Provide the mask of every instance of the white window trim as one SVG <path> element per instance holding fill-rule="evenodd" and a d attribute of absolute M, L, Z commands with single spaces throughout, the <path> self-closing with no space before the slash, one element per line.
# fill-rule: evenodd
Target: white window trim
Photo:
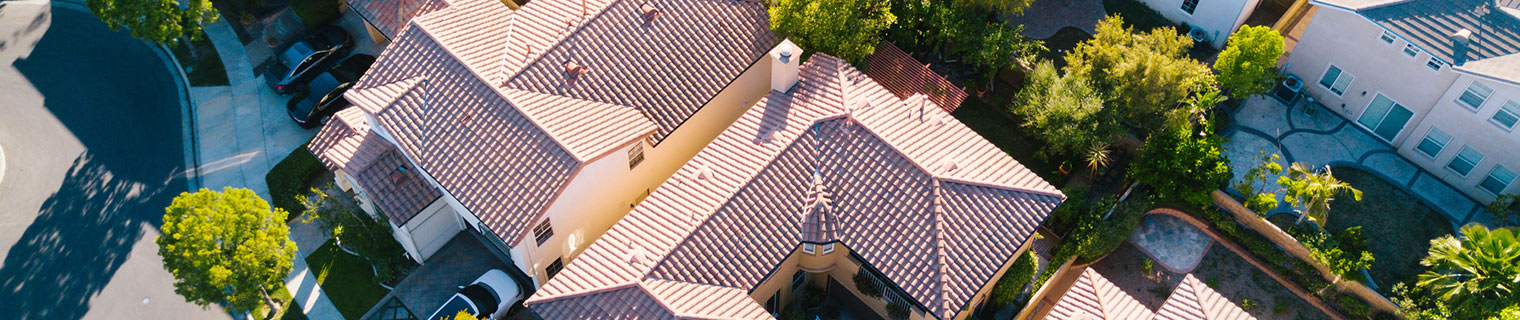
<path fill-rule="evenodd" d="M 1430 70 L 1437 72 L 1439 72 L 1450 66 L 1445 62 L 1435 58 L 1436 57 L 1432 56 L 1426 62 L 1425 66 L 1430 69 L 1430 63 L 1434 63 L 1438 65 L 1438 67 Z"/>
<path fill-rule="evenodd" d="M 1372 99 L 1370 99 L 1357 116 L 1358 119 L 1369 111 L 1372 104 L 1376 101 L 1376 97 L 1380 95 L 1386 98 L 1394 104 L 1390 106 L 1390 110 L 1378 119 L 1378 125 L 1381 125 L 1392 111 L 1392 106 L 1398 106 L 1412 112 L 1415 111 L 1400 103 L 1391 96 L 1383 93 L 1380 91 L 1375 91 Z M 1390 143 L 1402 136 L 1409 133 L 1403 130 L 1408 128 L 1413 117 L 1412 115 L 1410 120 L 1406 120 L 1394 137 L 1386 139 L 1376 133 L 1376 127 L 1369 127 L 1363 124 L 1358 120 L 1353 119 L 1351 123 L 1363 129 L 1375 138 Z"/>
<path fill-rule="evenodd" d="M 803 252 L 809 254 L 814 254 L 816 251 L 816 245 L 811 243 L 804 243 L 802 249 Z"/>
<path fill-rule="evenodd" d="M 1493 176 L 1496 171 L 1502 169 L 1508 171 L 1509 169 L 1505 168 L 1501 165 L 1497 165 L 1492 168 L 1490 168 L 1488 173 L 1481 179 L 1479 181 L 1477 185 L 1474 185 L 1481 191 L 1489 193 L 1496 196 L 1513 186 L 1514 181 L 1515 182 L 1516 178 L 1512 178 L 1508 181 L 1504 181 L 1504 186 L 1497 192 L 1492 191 L 1482 187 L 1482 182 Z"/>
<path fill-rule="evenodd" d="M 1422 50 L 1415 46 L 1411 43 L 1406 43 L 1405 47 L 1400 48 L 1400 53 L 1412 59 L 1417 59 L 1419 56 Z"/>
<path fill-rule="evenodd" d="M 1379 39 L 1380 42 L 1383 42 L 1390 47 L 1394 47 L 1397 42 L 1398 38 L 1396 35 L 1389 31 L 1383 30 L 1382 34 L 1380 34 Z M 1383 40 L 1383 36 L 1387 36 L 1389 40 Z"/>
<path fill-rule="evenodd" d="M 1448 160 L 1446 165 L 1442 165 L 1445 169 L 1462 177 L 1468 177 L 1472 172 L 1477 170 L 1478 167 L 1486 157 L 1482 152 L 1472 148 L 1468 145 L 1464 145 L 1462 149 L 1457 149 L 1457 153 L 1453 155 L 1452 159 Z M 1466 175 L 1451 168 L 1451 163 L 1462 159 L 1462 151 L 1465 149 L 1471 149 L 1478 153 L 1481 157 L 1472 163 L 1472 167 Z"/>
<path fill-rule="evenodd" d="M 1461 91 L 1453 101 L 1460 106 L 1469 111 L 1475 113 L 1481 109 L 1489 100 L 1493 98 L 1494 93 L 1494 89 L 1474 79 Z M 1480 105 L 1476 106 L 1469 105 L 1469 104 L 1461 99 L 1474 85 L 1480 85 L 1489 90 L 1488 94 Z"/>
<path fill-rule="evenodd" d="M 823 245 L 823 249 L 822 254 L 827 254 L 831 253 L 835 251 L 835 243 L 830 243 Z"/>
<path fill-rule="evenodd" d="M 1177 8 L 1177 10 L 1186 15 L 1191 16 L 1195 15 L 1198 8 L 1201 4 L 1202 0 L 1194 0 L 1193 12 L 1189 12 L 1183 8 L 1183 4 L 1184 6 L 1188 0 L 1182 0 Z"/>
<path fill-rule="evenodd" d="M 1495 112 L 1488 117 L 1487 121 L 1505 132 L 1512 132 L 1516 126 L 1520 126 L 1520 113 L 1510 113 L 1513 117 L 1518 118 L 1515 125 L 1506 126 L 1494 118 L 1501 112 L 1506 112 L 1505 106 L 1509 105 L 1513 103 L 1518 107 L 1520 107 L 1520 103 L 1513 100 L 1509 100 L 1505 103 L 1500 105 L 1500 107 L 1496 108 Z"/>
<path fill-rule="evenodd" d="M 1330 68 L 1336 68 L 1340 70 L 1340 72 L 1337 76 L 1336 81 L 1333 81 L 1331 85 L 1327 86 L 1323 86 L 1317 79 L 1316 84 L 1320 84 L 1322 88 L 1339 97 L 1344 96 L 1345 91 L 1349 91 L 1356 78 L 1355 76 L 1350 74 L 1347 70 L 1338 66 L 1333 63 L 1329 63 L 1321 73 L 1321 79 L 1323 79 L 1324 74 L 1328 72 Z M 1342 92 L 1338 93 L 1333 90 L 1334 83 L 1339 82 L 1339 79 L 1347 75 L 1351 75 L 1351 80 L 1348 81 L 1346 86 Z"/>
<path fill-rule="evenodd" d="M 1424 155 L 1434 160 L 1442 154 L 1453 139 L 1450 135 L 1439 129 L 1438 127 L 1432 126 L 1427 131 L 1426 135 L 1424 135 L 1420 141 L 1414 145 L 1414 148 L 1417 153 Z M 1447 136 L 1447 141 L 1440 143 L 1440 149 L 1438 149 L 1434 155 L 1425 154 L 1419 147 L 1425 141 L 1431 138 L 1431 134 L 1439 130 L 1442 134 Z"/>

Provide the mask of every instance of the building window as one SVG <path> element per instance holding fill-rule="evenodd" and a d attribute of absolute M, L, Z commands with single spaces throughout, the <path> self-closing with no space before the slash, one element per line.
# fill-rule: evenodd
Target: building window
<path fill-rule="evenodd" d="M 1446 167 L 1462 176 L 1466 176 L 1481 162 L 1484 157 L 1484 155 L 1473 149 L 1468 146 L 1464 146 L 1458 154 L 1450 162 Z"/>
<path fill-rule="evenodd" d="M 824 244 L 822 254 L 827 254 L 832 253 L 835 249 L 835 245 L 834 243 Z"/>
<path fill-rule="evenodd" d="M 1382 94 L 1378 93 L 1357 121 L 1379 137 L 1387 141 L 1393 141 L 1406 125 L 1414 113 L 1405 107 Z"/>
<path fill-rule="evenodd" d="M 816 245 L 811 243 L 804 243 L 802 249 L 804 253 L 810 254 L 814 254 L 816 251 Z"/>
<path fill-rule="evenodd" d="M 535 236 L 536 242 L 539 245 L 541 245 L 553 236 L 553 232 L 551 224 L 549 218 L 545 218 L 541 223 L 534 227 L 533 231 Z"/>
<path fill-rule="evenodd" d="M 1351 82 L 1354 80 L 1354 76 L 1333 65 L 1331 65 L 1327 70 L 1322 78 L 1319 82 L 1320 85 L 1328 89 L 1338 96 L 1342 95 Z"/>
<path fill-rule="evenodd" d="M 552 262 L 545 268 L 545 272 L 548 278 L 552 278 L 559 272 L 563 269 L 563 262 L 562 258 L 557 258 Z"/>
<path fill-rule="evenodd" d="M 1516 177 L 1515 173 L 1501 166 L 1495 166 L 1479 185 L 1480 188 L 1496 195 L 1500 194 Z"/>
<path fill-rule="evenodd" d="M 1450 141 L 1453 138 L 1438 128 L 1432 127 L 1429 132 L 1417 147 L 1417 150 L 1424 154 L 1433 158 L 1439 154 Z"/>
<path fill-rule="evenodd" d="M 1385 30 L 1380 37 L 1380 40 L 1384 42 L 1389 45 L 1392 45 L 1396 39 L 1394 35 L 1390 32 Z"/>
<path fill-rule="evenodd" d="M 1502 107 L 1498 109 L 1491 119 L 1495 124 L 1499 125 L 1504 129 L 1509 130 L 1514 128 L 1517 122 L 1520 122 L 1520 103 L 1513 101 L 1507 101 Z"/>
<path fill-rule="evenodd" d="M 1181 7 L 1182 10 L 1190 15 L 1194 13 L 1198 4 L 1199 0 L 1183 0 Z"/>
<path fill-rule="evenodd" d="M 1445 63 L 1438 60 L 1433 57 L 1427 61 L 1426 66 L 1435 71 L 1440 71 L 1445 65 Z"/>
<path fill-rule="evenodd" d="M 1418 50 L 1418 49 L 1411 44 L 1406 44 L 1402 51 L 1404 54 L 1412 58 L 1417 56 Z"/>
<path fill-rule="evenodd" d="M 774 317 L 779 316 L 779 312 L 781 309 L 780 294 L 780 290 L 779 290 L 768 299 L 765 305 L 765 309 Z"/>
<path fill-rule="evenodd" d="M 629 169 L 636 168 L 644 159 L 644 147 L 642 142 L 637 142 L 628 152 Z"/>
<path fill-rule="evenodd" d="M 793 274 L 791 285 L 794 291 L 800 290 L 806 282 L 807 274 L 803 270 L 799 270 Z"/>
<path fill-rule="evenodd" d="M 1474 80 L 1459 97 L 1457 101 L 1458 102 L 1473 109 L 1479 109 L 1491 95 L 1493 90 L 1487 86 Z"/>

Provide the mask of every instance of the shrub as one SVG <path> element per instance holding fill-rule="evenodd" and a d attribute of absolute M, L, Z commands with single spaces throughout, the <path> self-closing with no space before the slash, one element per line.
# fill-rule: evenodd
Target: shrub
<path fill-rule="evenodd" d="M 1221 86 L 1231 91 L 1231 94 L 1243 97 L 1247 97 L 1264 93 L 1270 88 L 1276 73 L 1275 64 L 1284 52 L 1284 39 L 1278 32 L 1266 26 L 1243 26 L 1229 37 L 1228 46 L 1218 55 L 1213 67 L 1219 72 L 1218 78 Z"/>
<path fill-rule="evenodd" d="M 412 262 L 404 256 L 404 249 L 392 238 L 392 230 L 386 221 L 372 216 L 342 202 L 334 200 L 320 190 L 312 189 L 313 197 L 297 196 L 304 208 L 306 218 L 303 223 L 317 222 L 325 234 L 334 239 L 339 246 L 349 250 L 364 258 L 377 268 L 376 279 L 383 283 L 390 283 L 396 279 L 402 269 L 408 267 Z"/>
<path fill-rule="evenodd" d="M 1190 58 L 1186 54 L 1194 41 L 1170 28 L 1161 28 L 1145 32 L 1137 32 L 1123 24 L 1124 19 L 1117 16 L 1111 16 L 1098 23 L 1094 38 L 1078 45 L 1065 55 L 1065 73 L 1091 79 L 1100 91 L 1109 93 L 1108 97 L 1123 118 L 1151 131 L 1162 129 L 1158 120 L 1182 103 L 1184 99 L 1206 88 L 1212 88 L 1216 81 L 1211 69 L 1206 65 Z"/>
<path fill-rule="evenodd" d="M 266 183 L 269 189 L 272 205 L 291 214 L 285 219 L 288 221 L 298 216 L 305 209 L 300 201 L 296 198 L 304 189 L 305 183 L 322 173 L 326 169 L 307 148 L 307 143 L 290 152 L 285 158 L 274 166 L 266 175 Z"/>
<path fill-rule="evenodd" d="M 1182 203 L 1194 208 L 1208 207 L 1213 204 L 1209 193 L 1224 186 L 1233 176 L 1227 157 L 1223 154 L 1222 139 L 1206 131 L 1196 137 L 1189 128 L 1176 127 L 1149 137 L 1144 144 L 1138 157 L 1131 165 L 1128 175 L 1132 179 L 1152 187 L 1158 201 L 1172 203 Z"/>
<path fill-rule="evenodd" d="M 1029 250 L 1024 254 L 1018 257 L 1008 271 L 996 283 L 988 301 L 996 308 L 1000 308 L 1017 302 L 1019 296 L 1030 282 L 1038 268 L 1038 263 L 1035 251 Z"/>
<path fill-rule="evenodd" d="M 1011 112 L 1027 120 L 1022 126 L 1049 144 L 1037 153 L 1042 157 L 1048 158 L 1075 155 L 1094 145 L 1111 144 L 1120 132 L 1117 120 L 1105 111 L 1103 96 L 1088 79 L 1079 75 L 1061 75 L 1049 61 L 1041 61 L 1027 77 L 1027 84 L 1017 95 L 1016 100 L 1009 106 Z"/>
<path fill-rule="evenodd" d="M 337 0 L 292 0 L 289 5 L 295 13 L 305 22 L 308 27 L 315 28 L 325 25 L 337 20 L 341 15 L 339 8 L 339 4 Z"/>
<path fill-rule="evenodd" d="M 864 295 L 875 298 L 881 298 L 884 287 L 882 285 L 879 280 L 874 277 L 869 270 L 861 269 L 852 276 L 852 279 L 855 283 L 856 289 Z"/>

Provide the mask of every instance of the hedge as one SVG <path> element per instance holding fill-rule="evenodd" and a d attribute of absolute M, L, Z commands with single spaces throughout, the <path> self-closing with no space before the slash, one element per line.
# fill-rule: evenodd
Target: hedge
<path fill-rule="evenodd" d="M 274 207 L 285 210 L 289 214 L 287 221 L 300 216 L 305 209 L 295 196 L 302 194 L 306 182 L 326 171 L 324 167 L 307 148 L 307 144 L 303 144 L 291 152 L 268 172 L 266 176 L 266 181 Z"/>

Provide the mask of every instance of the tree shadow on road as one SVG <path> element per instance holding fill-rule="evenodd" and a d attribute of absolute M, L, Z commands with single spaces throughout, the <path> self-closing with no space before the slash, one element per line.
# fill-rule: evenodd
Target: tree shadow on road
<path fill-rule="evenodd" d="M 18 242 L 10 248 L 0 268 L 0 319 L 79 319 L 90 310 L 91 300 L 101 293 L 132 254 L 133 245 L 146 240 L 144 234 L 162 224 L 163 208 L 187 186 L 183 178 L 184 152 L 181 140 L 181 106 L 176 80 L 152 49 L 122 32 L 110 32 L 89 13 L 53 7 L 51 24 L 30 55 L 12 64 L 44 98 L 45 108 L 67 129 L 72 137 L 32 137 L 45 143 L 77 140 L 86 150 L 74 157 L 58 189 L 43 202 L 33 221 L 2 221 L 27 225 Z M 50 155 L 49 161 L 65 162 L 68 155 Z M 105 315 L 109 317 L 149 315 Z M 136 302 L 112 301 L 116 304 Z"/>

